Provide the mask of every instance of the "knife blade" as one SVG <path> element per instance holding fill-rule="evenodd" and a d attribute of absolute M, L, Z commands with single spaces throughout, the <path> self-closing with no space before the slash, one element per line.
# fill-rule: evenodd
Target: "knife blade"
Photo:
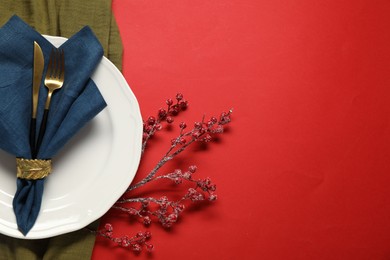
<path fill-rule="evenodd" d="M 32 118 L 36 118 L 38 101 L 39 91 L 42 79 L 43 68 L 44 66 L 44 61 L 43 54 L 41 48 L 38 43 L 34 41 L 34 60 L 33 81 L 33 99 L 32 101 L 33 103 Z"/>
<path fill-rule="evenodd" d="M 42 79 L 43 73 L 44 63 L 44 59 L 41 47 L 39 45 L 35 40 L 34 43 L 34 52 L 33 71 L 33 75 L 32 98 L 32 110 L 30 128 L 30 146 L 33 160 L 36 157 L 35 150 L 36 144 L 35 146 L 36 132 L 36 119 L 38 103 L 39 91 Z"/>

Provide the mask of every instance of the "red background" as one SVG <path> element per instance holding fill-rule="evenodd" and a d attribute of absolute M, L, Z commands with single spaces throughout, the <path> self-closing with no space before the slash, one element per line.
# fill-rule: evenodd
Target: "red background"
<path fill-rule="evenodd" d="M 233 121 L 229 130 L 218 142 L 203 149 L 197 148 L 182 156 L 178 165 L 183 168 L 193 164 L 198 165 L 198 177 L 210 176 L 217 185 L 219 200 L 211 206 L 207 205 L 184 212 L 178 224 L 170 232 L 155 224 L 150 227 L 155 251 L 151 256 L 144 252 L 137 256 L 100 238 L 96 243 L 92 259 L 154 258 L 159 259 L 390 259 L 390 177 L 389 168 L 390 142 L 389 107 L 390 91 L 390 1 L 354 1 L 332 0 L 326 1 L 202 0 L 113 0 L 113 6 L 124 44 L 124 75 L 138 99 L 144 119 L 163 105 L 165 98 L 173 97 L 180 90 L 190 102 L 190 108 L 177 119 L 190 123 L 201 119 L 202 115 L 211 116 L 234 107 Z M 149 171 L 162 154 L 174 132 L 168 131 L 154 140 L 140 167 L 140 174 Z M 144 227 L 123 217 L 113 217 L 117 212 L 109 212 L 101 222 L 113 222 L 116 235 L 133 234 Z M 151 188 L 166 190 L 171 187 L 167 182 Z"/>

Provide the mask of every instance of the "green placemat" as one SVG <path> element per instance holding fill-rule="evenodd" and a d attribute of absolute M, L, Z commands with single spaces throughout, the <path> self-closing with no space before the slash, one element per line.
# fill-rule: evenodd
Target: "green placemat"
<path fill-rule="evenodd" d="M 90 26 L 99 39 L 104 49 L 104 55 L 114 63 L 117 67 L 121 69 L 122 63 L 122 45 L 117 25 L 111 10 L 111 0 L 97 0 L 91 1 L 69 0 L 65 1 L 55 0 L 33 0 L 29 1 L 23 0 L 2 0 L 0 6 L 0 22 L 1 26 L 14 14 L 16 14 L 33 27 L 40 33 L 55 36 L 69 37 L 86 25 Z"/>
<path fill-rule="evenodd" d="M 97 0 L 91 1 L 69 0 L 65 1 L 55 0 L 2 0 L 0 4 L 0 27 L 13 15 L 16 14 L 42 34 L 57 36 L 69 37 L 86 25 L 90 26 L 100 41 L 105 51 L 104 55 L 109 59 L 121 70 L 122 66 L 122 44 L 118 28 L 111 10 L 111 0 Z M 96 237 L 86 230 L 83 229 L 78 231 L 63 235 L 47 239 L 31 240 L 22 240 L 0 235 L 0 259 L 10 260 L 15 259 L 29 260 L 40 259 L 54 259 L 58 260 L 73 259 L 90 259 Z M 98 226 L 98 222 L 90 224 L 90 228 L 96 229 Z"/>

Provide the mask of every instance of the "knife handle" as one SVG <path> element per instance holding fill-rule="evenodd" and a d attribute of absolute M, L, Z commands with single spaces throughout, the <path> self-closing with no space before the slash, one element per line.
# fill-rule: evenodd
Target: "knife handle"
<path fill-rule="evenodd" d="M 36 131 L 36 118 L 31 118 L 30 125 L 30 147 L 31 151 L 32 159 L 35 159 L 36 157 L 36 149 L 35 145 Z"/>
<path fill-rule="evenodd" d="M 39 133 L 37 142 L 35 151 L 35 155 L 38 155 L 39 150 L 45 133 L 46 129 L 47 120 L 49 111 L 49 109 L 45 109 L 44 112 L 41 124 Z"/>

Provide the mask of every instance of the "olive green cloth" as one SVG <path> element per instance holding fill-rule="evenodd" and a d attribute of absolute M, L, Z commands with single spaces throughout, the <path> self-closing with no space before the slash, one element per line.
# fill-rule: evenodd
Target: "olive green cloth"
<path fill-rule="evenodd" d="M 55 36 L 69 37 L 86 25 L 89 25 L 97 36 L 104 49 L 104 55 L 120 68 L 122 65 L 122 45 L 117 25 L 111 10 L 111 0 L 87 0 L 85 1 L 77 0 L 0 0 L 0 25 L 2 26 L 13 14 L 17 15 L 34 28 L 40 33 Z"/>
<path fill-rule="evenodd" d="M 81 229 L 81 230 L 47 239 L 29 240 L 17 239 L 9 237 L 0 234 L 0 260 L 36 260 L 40 259 L 47 260 L 65 260 L 90 259 L 91 257 L 95 240 L 95 236 L 89 231 L 85 229 Z M 91 229 L 96 230 L 98 226 L 98 221 L 97 221 L 87 227 Z"/>
<path fill-rule="evenodd" d="M 1 0 L 0 7 L 0 27 L 13 15 L 16 14 L 42 34 L 57 36 L 69 37 L 86 25 L 90 26 L 100 41 L 104 49 L 104 55 L 109 59 L 121 70 L 122 64 L 122 45 L 117 25 L 111 10 L 111 0 L 89 0 L 85 1 L 77 0 Z M 95 241 L 95 236 L 85 229 L 48 239 L 30 240 L 17 239 L 5 236 L 0 234 L 0 259 L 8 260 L 19 259 L 24 260 L 47 259 L 65 260 L 90 259 Z M 90 228 L 96 229 L 98 225 L 98 221 L 90 225 Z"/>

